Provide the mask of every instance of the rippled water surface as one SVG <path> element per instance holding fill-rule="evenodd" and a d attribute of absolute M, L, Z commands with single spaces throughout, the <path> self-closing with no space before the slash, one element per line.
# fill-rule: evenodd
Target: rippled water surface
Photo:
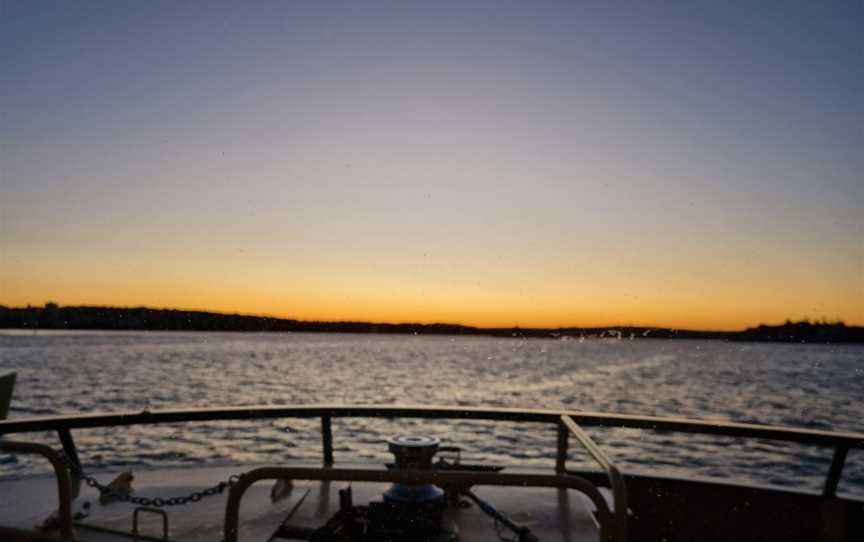
<path fill-rule="evenodd" d="M 452 337 L 310 334 L 100 333 L 0 333 L 0 371 L 17 370 L 18 379 L 11 417 L 26 417 L 52 414 L 200 406 L 332 403 L 418 404 L 566 408 L 637 414 L 670 415 L 841 430 L 864 431 L 864 349 L 860 346 L 788 345 L 699 341 L 632 340 L 561 341 Z M 229 462 L 279 463 L 320 457 L 320 435 L 317 421 L 269 420 L 76 431 L 75 436 L 85 466 L 94 470 L 121 465 L 154 466 Z M 672 475 L 699 476 L 818 489 L 828 468 L 831 450 L 759 441 L 617 429 L 593 429 L 589 431 L 626 470 L 652 471 Z M 447 443 L 462 445 L 466 459 L 493 463 L 541 466 L 553 464 L 555 431 L 547 426 L 477 422 L 401 421 L 351 419 L 333 421 L 337 460 L 383 461 L 387 457 L 385 437 L 408 429 L 436 434 Z M 864 499 L 864 453 L 855 450 L 850 454 L 840 491 Z M 0 457 L 0 476 L 21 476 L 42 469 L 27 458 Z M 574 450 L 571 459 L 577 465 L 585 459 Z M 56 442 L 50 434 L 36 438 Z"/>

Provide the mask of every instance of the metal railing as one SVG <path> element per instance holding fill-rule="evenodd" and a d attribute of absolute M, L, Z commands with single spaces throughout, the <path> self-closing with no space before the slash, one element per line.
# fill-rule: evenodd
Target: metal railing
<path fill-rule="evenodd" d="M 57 483 L 58 495 L 58 520 L 61 540 L 73 540 L 71 507 L 72 493 L 72 486 L 70 482 L 69 474 L 63 461 L 58 453 L 48 446 L 34 443 L 0 440 L 0 451 L 15 454 L 29 454 L 42 456 L 51 463 Z"/>
<path fill-rule="evenodd" d="M 143 411 L 0 420 L 0 435 L 41 431 L 57 431 L 67 457 L 73 460 L 78 458 L 70 431 L 74 429 L 138 425 L 211 421 L 289 418 L 317 418 L 321 420 L 322 456 L 325 466 L 334 464 L 332 425 L 332 418 L 413 418 L 535 422 L 559 426 L 562 416 L 567 416 L 580 426 L 627 428 L 706 434 L 743 438 L 775 440 L 833 448 L 833 457 L 823 488 L 823 497 L 833 497 L 842 474 L 847 452 L 852 449 L 864 449 L 864 433 L 827 431 L 708 420 L 698 420 L 676 417 L 659 417 L 601 413 L 588 411 L 568 410 L 459 407 L 367 405 L 357 406 L 326 405 L 295 405 Z M 566 460 L 566 436 L 559 431 L 556 471 L 562 472 L 562 462 Z"/>
<path fill-rule="evenodd" d="M 562 444 L 560 434 L 562 429 L 568 431 L 594 460 L 598 463 L 607 475 L 609 479 L 613 497 L 614 508 L 613 513 L 617 540 L 627 540 L 627 519 L 628 515 L 627 496 L 625 481 L 619 470 L 611 460 L 576 422 L 569 415 L 562 415 L 560 419 L 559 432 L 558 458 L 556 458 L 556 469 L 560 472 L 566 472 L 567 441 L 566 437 L 563 443 L 564 449 L 562 454 Z"/>
<path fill-rule="evenodd" d="M 600 529 L 599 537 L 602 542 L 626 542 L 626 516 L 623 520 L 611 511 L 608 504 L 595 486 L 583 477 L 565 474 L 544 475 L 538 474 L 511 474 L 484 472 L 426 470 L 399 470 L 290 468 L 266 467 L 253 470 L 240 476 L 239 480 L 231 489 L 227 500 L 224 528 L 225 542 L 236 542 L 238 537 L 239 513 L 241 499 L 245 491 L 257 481 L 282 479 L 301 480 L 404 483 L 411 484 L 432 483 L 438 485 L 453 485 L 467 487 L 474 485 L 491 486 L 552 487 L 580 491 L 590 499 L 596 508 Z"/>
<path fill-rule="evenodd" d="M 603 469 L 609 477 L 614 506 L 611 517 L 620 528 L 616 528 L 615 539 L 625 540 L 627 507 L 626 490 L 621 473 L 581 427 L 586 426 L 627 428 L 707 434 L 732 437 L 776 440 L 834 448 L 834 455 L 822 491 L 823 497 L 834 498 L 849 449 L 864 449 L 864 434 L 860 433 L 801 429 L 729 422 L 599 413 L 587 411 L 457 407 L 366 405 L 358 406 L 318 405 L 241 407 L 147 411 L 0 420 L 0 435 L 45 431 L 57 431 L 68 462 L 80 466 L 71 431 L 77 429 L 122 426 L 233 420 L 253 420 L 287 418 L 319 419 L 321 429 L 322 463 L 329 468 L 335 463 L 333 444 L 332 418 L 407 418 L 504 421 L 547 424 L 557 428 L 556 472 L 558 477 L 568 478 L 566 465 L 570 436 L 574 438 Z"/>

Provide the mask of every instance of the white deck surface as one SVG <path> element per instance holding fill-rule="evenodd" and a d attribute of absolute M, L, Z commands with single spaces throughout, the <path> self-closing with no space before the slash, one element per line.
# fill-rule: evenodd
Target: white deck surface
<path fill-rule="evenodd" d="M 478 487 L 475 492 L 518 523 L 529 527 L 540 540 L 575 542 L 598 540 L 598 530 L 590 512 L 590 503 L 579 493 L 548 488 Z M 242 502 L 240 538 L 243 542 L 265 542 L 308 489 L 308 495 L 292 517 L 292 524 L 314 527 L 325 523 L 338 509 L 338 490 L 347 486 L 346 482 L 313 482 L 297 481 L 287 497 L 275 503 L 270 502 L 271 482 L 258 482 L 247 491 Z M 56 484 L 52 476 L 0 482 L 0 525 L 29 529 L 40 523 L 57 507 Z M 166 497 L 183 495 L 212 486 L 219 481 L 253 468 L 244 466 L 134 471 L 135 496 Z M 181 542 L 220 541 L 224 520 L 226 493 L 183 506 L 163 508 L 169 515 L 169 539 Z M 78 523 L 131 533 L 133 505 L 117 502 L 103 506 L 99 504 L 98 491 L 82 484 L 81 494 L 73 504 L 73 513 L 82 510 L 83 501 L 90 501 L 89 516 Z M 492 521 L 474 505 L 466 509 L 448 509 L 445 522 L 458 527 L 459 540 L 498 541 Z M 371 500 L 380 500 L 387 483 L 352 483 L 354 504 L 365 504 Z M 142 534 L 161 538 L 161 517 L 145 513 L 140 516 Z M 77 535 L 84 541 L 129 540 L 124 537 L 103 536 L 80 528 Z M 96 478 L 107 484 L 118 472 L 100 472 Z"/>

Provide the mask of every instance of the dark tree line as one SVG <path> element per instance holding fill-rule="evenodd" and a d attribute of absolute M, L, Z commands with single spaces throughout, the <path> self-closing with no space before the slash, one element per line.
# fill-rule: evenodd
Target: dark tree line
<path fill-rule="evenodd" d="M 601 338 L 710 339 L 785 342 L 828 343 L 864 343 L 864 327 L 848 326 L 841 322 L 788 322 L 775 326 L 764 325 L 735 332 L 682 330 L 652 327 L 544 328 L 479 328 L 454 324 L 385 323 L 304 321 L 292 319 L 169 309 L 74 306 L 61 307 L 54 303 L 48 303 L 43 307 L 0 307 L 0 328 L 25 329 L 132 330 L 171 331 L 320 332 L 454 335 L 480 335 L 504 337 L 571 338 Z"/>

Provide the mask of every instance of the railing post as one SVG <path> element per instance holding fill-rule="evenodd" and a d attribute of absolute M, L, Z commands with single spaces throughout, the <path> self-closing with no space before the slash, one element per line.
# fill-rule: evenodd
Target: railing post
<path fill-rule="evenodd" d="M 333 448 L 333 442 L 331 416 L 327 415 L 322 415 L 321 420 L 322 445 L 323 453 L 323 465 L 328 467 L 334 465 Z"/>
<path fill-rule="evenodd" d="M 80 492 L 80 488 L 81 480 L 75 471 L 80 472 L 83 470 L 77 453 L 77 449 L 69 429 L 67 428 L 62 428 L 57 431 L 65 456 L 71 467 L 73 482 L 71 488 L 73 499 L 77 498 Z"/>
<path fill-rule="evenodd" d="M 0 374 L 0 421 L 6 418 L 8 414 L 16 379 L 16 372 L 8 372 L 10 373 Z"/>
<path fill-rule="evenodd" d="M 557 442 L 556 465 L 555 469 L 557 474 L 562 474 L 566 472 L 566 465 L 569 443 L 569 436 L 570 432 L 564 423 L 560 418 L 557 423 Z"/>
<path fill-rule="evenodd" d="M 834 450 L 832 461 L 825 483 L 823 491 L 823 497 L 834 497 L 841 477 L 846 457 L 848 452 L 848 448 L 843 446 L 837 446 Z"/>

